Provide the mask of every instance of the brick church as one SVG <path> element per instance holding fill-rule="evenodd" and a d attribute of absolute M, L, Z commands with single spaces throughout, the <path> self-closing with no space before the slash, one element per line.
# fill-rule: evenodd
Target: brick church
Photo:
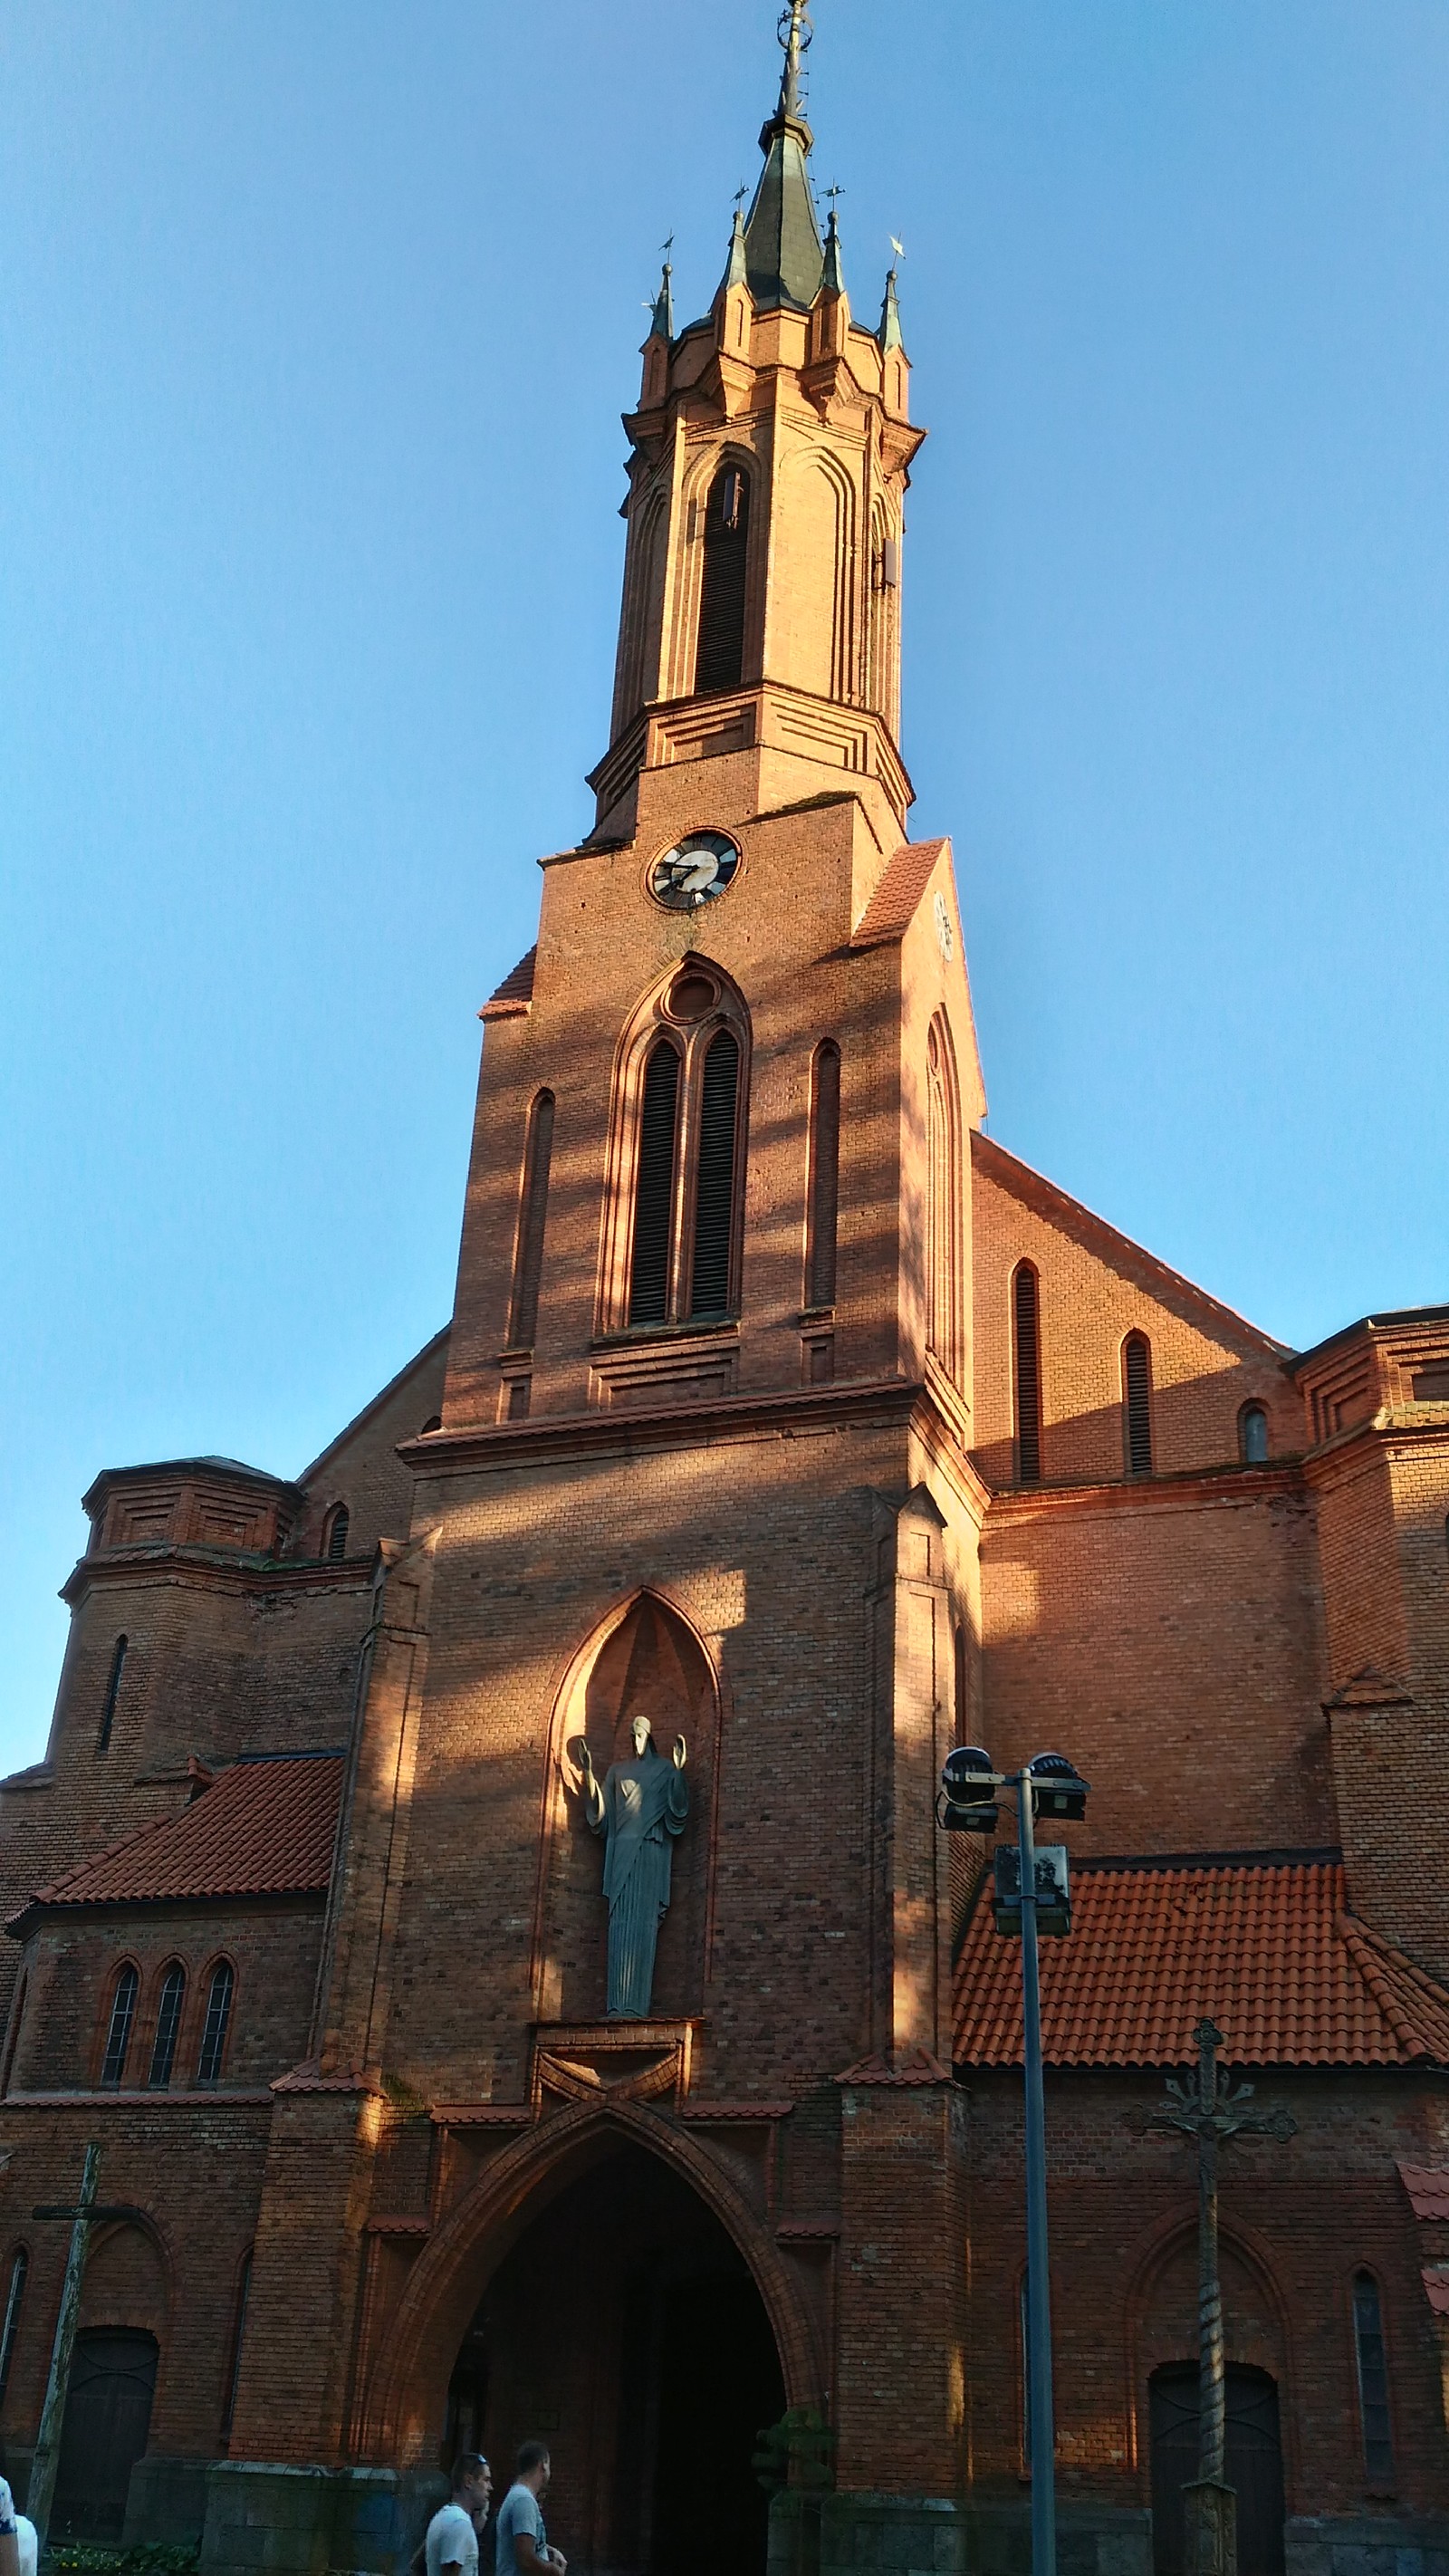
<path fill-rule="evenodd" d="M 89 2140 L 112 2216 L 92 2231 L 53 2528 L 91 2539 L 203 2537 L 207 2576 L 402 2570 L 452 2449 L 551 2443 L 550 2533 L 580 2576 L 754 2576 L 810 2569 L 1018 2570 L 1026 2549 L 1020 1955 L 979 1900 L 979 1846 L 938 1832 L 933 1793 L 952 1741 L 985 1743 L 1002 1768 L 1059 1745 L 1094 1785 L 1073 1845 L 1074 1929 L 1043 1948 L 1061 2523 L 1072 2576 L 1177 2576 L 1196 2435 L 1196 2172 L 1190 2145 L 1151 2119 L 1211 2014 L 1230 2070 L 1298 2126 L 1223 2150 L 1228 2435 L 1248 2576 L 1442 2576 L 1449 2547 L 1449 1307 L 1364 1318 L 1306 1353 L 1276 1343 L 988 1139 L 950 844 L 910 839 L 899 700 L 904 496 L 918 447 L 894 276 L 862 322 L 812 193 L 797 0 L 758 183 L 706 315 L 678 328 L 665 270 L 628 431 L 627 547 L 612 720 L 587 837 L 544 858 L 537 944 L 489 1000 L 453 1318 L 296 1482 L 216 1456 L 102 1470 L 85 1498 L 90 1541 L 64 1586 L 73 1624 L 46 1758 L 1 1783 L 0 2439 L 22 2491 L 46 2382 L 68 2227 Z"/>

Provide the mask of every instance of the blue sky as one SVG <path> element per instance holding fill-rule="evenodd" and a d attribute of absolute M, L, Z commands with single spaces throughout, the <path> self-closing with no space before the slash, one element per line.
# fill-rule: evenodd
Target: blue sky
<path fill-rule="evenodd" d="M 6 1217 L 0 1762 L 42 1749 L 65 1635 L 56 1592 L 85 1535 L 77 1498 L 101 1464 L 216 1450 L 295 1473 L 448 1313 L 484 996 L 532 939 L 538 856 L 587 827 L 583 774 L 604 748 L 621 552 L 622 435 L 660 242 L 673 230 L 679 318 L 706 306 L 777 76 L 772 0 L 86 0 L 0 7 L 0 808 Z M 1272 1332 L 1303 1345 L 1367 1310 L 1446 1299 L 1444 853 L 1449 826 L 1449 12 L 1418 0 L 817 0 L 811 88 L 818 183 L 839 179 L 848 287 L 872 317 L 895 231 L 917 415 L 933 432 L 916 468 L 907 539 L 905 751 L 918 789 L 913 830 L 953 833 L 994 1135 Z"/>

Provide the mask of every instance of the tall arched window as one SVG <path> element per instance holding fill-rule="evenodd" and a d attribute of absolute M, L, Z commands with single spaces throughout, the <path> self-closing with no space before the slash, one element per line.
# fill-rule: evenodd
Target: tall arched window
<path fill-rule="evenodd" d="M 816 1050 L 812 1070 L 809 1152 L 809 1213 L 808 1217 L 806 1307 L 814 1309 L 830 1308 L 835 1304 L 838 1212 L 841 1060 L 839 1045 L 827 1039 Z"/>
<path fill-rule="evenodd" d="M 545 1088 L 536 1095 L 528 1115 L 522 1187 L 515 1254 L 509 1333 L 510 1346 L 531 1349 L 535 1338 L 555 1113 L 555 1095 Z"/>
<path fill-rule="evenodd" d="M 123 2081 L 135 2017 L 139 1983 L 138 1973 L 134 1965 L 127 1963 L 120 1970 L 113 1992 L 101 2078 L 102 2084 L 109 2087 L 119 2087 Z"/>
<path fill-rule="evenodd" d="M 1250 1402 L 1242 1407 L 1239 1416 L 1239 1434 L 1240 1456 L 1243 1463 L 1251 1464 L 1266 1463 L 1269 1455 L 1269 1429 L 1266 1408 L 1259 1402 Z"/>
<path fill-rule="evenodd" d="M 616 1169 L 632 1173 L 632 1206 L 628 1212 L 627 1295 L 606 1260 L 605 1326 L 725 1321 L 737 1311 L 747 1023 L 742 1006 L 721 975 L 687 959 L 667 990 L 644 1008 L 642 1032 L 626 1043 L 621 1060 Z"/>
<path fill-rule="evenodd" d="M 701 1086 L 689 1310 L 692 1317 L 725 1316 L 731 1309 L 731 1266 L 740 1050 L 732 1031 L 722 1027 L 710 1040 L 704 1054 Z"/>
<path fill-rule="evenodd" d="M 629 1309 L 629 1323 L 664 1321 L 669 1310 L 674 1230 L 675 1175 L 680 1059 L 672 1040 L 661 1038 L 648 1058 L 643 1087 L 636 1170 L 634 1232 Z"/>
<path fill-rule="evenodd" d="M 220 2432 L 221 2447 L 225 2449 L 229 2442 L 234 2413 L 246 2323 L 254 2250 L 248 2247 L 238 2272 L 226 2388 Z"/>
<path fill-rule="evenodd" d="M 6 2295 L 3 2325 L 0 2329 L 0 2406 L 7 2390 L 28 2270 L 28 2250 L 22 2246 L 17 2248 L 12 2260 Z"/>
<path fill-rule="evenodd" d="M 97 1752 L 102 1752 L 109 1748 L 120 1691 L 123 1672 L 128 1650 L 128 1637 L 122 1633 L 115 1640 L 96 1748 Z"/>
<path fill-rule="evenodd" d="M 1151 1356 L 1149 1340 L 1138 1330 L 1127 1335 L 1122 1346 L 1122 1368 L 1125 1464 L 1129 1475 L 1148 1475 L 1153 1469 Z"/>
<path fill-rule="evenodd" d="M 1024 1484 L 1038 1482 L 1041 1474 L 1041 1411 L 1038 1274 L 1032 1264 L 1022 1261 L 1014 1272 L 1012 1285 L 1013 1387 L 1018 1480 Z"/>
<path fill-rule="evenodd" d="M 350 1515 L 346 1503 L 338 1502 L 328 1512 L 324 1530 L 324 1556 L 330 1562 L 342 1562 L 346 1559 L 350 1524 Z"/>
<path fill-rule="evenodd" d="M 1372 2274 L 1363 2269 L 1355 2275 L 1353 2286 L 1353 2313 L 1356 2367 L 1365 2471 L 1369 2486 L 1381 2492 L 1393 2489 L 1395 2473 L 1386 2356 L 1378 2285 Z"/>
<path fill-rule="evenodd" d="M 743 676 L 750 483 L 747 475 L 739 465 L 727 464 L 716 474 L 706 501 L 704 527 L 704 562 L 694 686 L 697 693 L 739 688 Z"/>
<path fill-rule="evenodd" d="M 180 1964 L 173 1962 L 164 1975 L 161 1988 L 148 2082 L 150 2088 L 163 2089 L 170 2084 L 185 1993 L 185 1973 Z"/>
<path fill-rule="evenodd" d="M 968 1648 L 964 1624 L 956 1622 L 953 1632 L 953 1674 L 954 1722 L 956 1743 L 966 1743 L 970 1728 Z"/>
<path fill-rule="evenodd" d="M 961 1307 L 961 1174 L 960 1107 L 953 1053 L 944 1018 L 939 1013 L 932 1023 L 928 1039 L 928 1193 L 927 1300 L 928 1350 L 953 1383 L 960 1384 L 963 1343 Z"/>
<path fill-rule="evenodd" d="M 234 1990 L 234 1973 L 230 1964 L 223 1960 L 216 1965 L 211 1976 L 198 2067 L 198 2084 L 205 2086 L 215 2085 L 219 2080 L 223 2063 Z"/>

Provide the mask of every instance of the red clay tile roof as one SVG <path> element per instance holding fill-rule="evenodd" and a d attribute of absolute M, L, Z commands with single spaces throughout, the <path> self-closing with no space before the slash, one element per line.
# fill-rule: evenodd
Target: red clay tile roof
<path fill-rule="evenodd" d="M 853 933 L 850 944 L 854 948 L 863 948 L 901 938 L 911 922 L 945 842 L 939 838 L 917 844 L 905 844 L 892 855 Z"/>
<path fill-rule="evenodd" d="M 1440 2316 L 1449 2317 L 1449 2266 L 1436 2265 L 1423 2268 L 1421 2276 L 1431 2311 Z"/>
<path fill-rule="evenodd" d="M 239 1762 L 218 1773 L 214 1782 L 178 1818 L 145 1827 L 81 1863 L 31 1898 L 30 1905 L 46 1907 L 321 1892 L 328 1886 L 344 1765 L 340 1754 Z"/>
<path fill-rule="evenodd" d="M 1416 2218 L 1423 2221 L 1449 2221 L 1449 2168 L 1421 2168 L 1400 2161 L 1398 2168 Z"/>
<path fill-rule="evenodd" d="M 1346 1911 L 1342 1863 L 1310 1861 L 1073 1867 L 1073 1931 L 1041 1944 L 1043 2042 L 1047 2062 L 1060 2066 L 1179 2066 L 1195 2060 L 1194 2027 L 1208 2013 L 1225 2033 L 1224 2058 L 1239 2065 L 1400 2064 L 1449 2061 L 1449 1995 Z M 1019 1942 L 996 1934 L 985 1886 L 966 1933 L 956 1977 L 956 2059 L 973 2066 L 1019 2065 L 1022 2055 Z"/>
<path fill-rule="evenodd" d="M 481 1019 L 520 1015 L 528 1009 L 532 1001 L 537 948 L 535 944 L 496 989 L 479 1013 Z"/>

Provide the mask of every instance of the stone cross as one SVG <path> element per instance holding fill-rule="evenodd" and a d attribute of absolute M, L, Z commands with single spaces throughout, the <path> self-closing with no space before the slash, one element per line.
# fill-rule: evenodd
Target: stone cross
<path fill-rule="evenodd" d="M 1194 2032 L 1199 2054 L 1196 2079 L 1167 2078 L 1169 2101 L 1154 2113 L 1152 2126 L 1176 2129 L 1197 2141 L 1199 2196 L 1199 2464 L 1197 2481 L 1187 2487 L 1187 2576 L 1236 2576 L 1236 2496 L 1225 2480 L 1225 2364 L 1218 2238 L 1218 2150 L 1220 2141 L 1238 2134 L 1267 2134 L 1284 2141 L 1296 2133 L 1297 2123 L 1286 2110 L 1248 2110 L 1255 2088 L 1246 2082 L 1234 2088 L 1216 2056 L 1224 2035 L 1205 2017 Z"/>

